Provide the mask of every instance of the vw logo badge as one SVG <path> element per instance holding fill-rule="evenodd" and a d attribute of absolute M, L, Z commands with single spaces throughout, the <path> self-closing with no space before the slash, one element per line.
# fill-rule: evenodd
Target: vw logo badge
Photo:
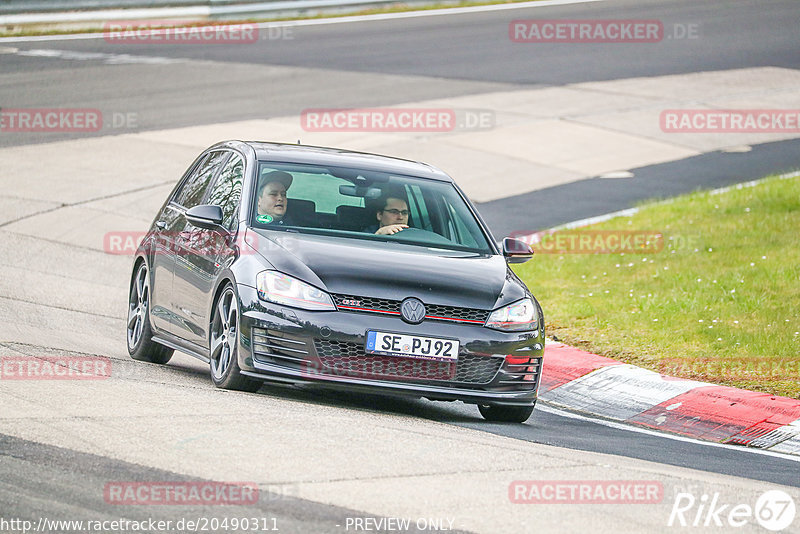
<path fill-rule="evenodd" d="M 406 322 L 413 324 L 421 323 L 425 316 L 426 312 L 424 304 L 417 298 L 411 297 L 404 300 L 401 305 L 400 309 L 402 317 Z"/>

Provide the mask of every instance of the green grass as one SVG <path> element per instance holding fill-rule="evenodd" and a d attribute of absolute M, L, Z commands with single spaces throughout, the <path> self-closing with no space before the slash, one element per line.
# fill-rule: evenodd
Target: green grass
<path fill-rule="evenodd" d="M 667 374 L 791 397 L 800 399 L 800 177 L 767 179 L 752 187 L 735 188 L 721 194 L 695 193 L 663 203 L 644 205 L 633 217 L 621 217 L 580 230 L 656 230 L 664 233 L 663 250 L 649 253 L 536 254 L 533 260 L 514 268 L 543 305 L 548 333 L 573 346 Z"/>

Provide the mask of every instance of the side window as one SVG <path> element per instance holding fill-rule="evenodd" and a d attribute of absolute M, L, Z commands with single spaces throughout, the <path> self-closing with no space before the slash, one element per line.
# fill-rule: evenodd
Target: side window
<path fill-rule="evenodd" d="M 209 194 L 206 203 L 222 207 L 223 211 L 223 225 L 230 230 L 235 217 L 241 196 L 244 166 L 243 158 L 239 154 L 234 154 L 226 163 Z"/>
<path fill-rule="evenodd" d="M 224 151 L 213 152 L 201 162 L 192 174 L 184 183 L 173 201 L 187 209 L 200 204 L 204 196 L 211 179 L 222 164 L 223 164 L 229 153 Z"/>

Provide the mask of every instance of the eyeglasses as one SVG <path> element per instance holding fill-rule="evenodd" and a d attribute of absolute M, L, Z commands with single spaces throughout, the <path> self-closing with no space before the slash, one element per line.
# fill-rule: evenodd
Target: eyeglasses
<path fill-rule="evenodd" d="M 398 216 L 396 215 L 408 216 L 410 212 L 409 210 L 388 209 L 384 209 L 383 212 L 387 212 L 393 215 Z"/>

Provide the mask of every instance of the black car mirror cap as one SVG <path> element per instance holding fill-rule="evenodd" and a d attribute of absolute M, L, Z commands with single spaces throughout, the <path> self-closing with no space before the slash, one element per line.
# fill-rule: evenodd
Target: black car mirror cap
<path fill-rule="evenodd" d="M 503 254 L 509 263 L 524 263 L 531 259 L 534 253 L 533 249 L 526 242 L 516 239 L 507 237 L 503 239 L 502 246 Z"/>
<path fill-rule="evenodd" d="M 200 228 L 212 230 L 226 230 L 222 225 L 223 217 L 223 212 L 221 207 L 216 205 L 199 205 L 191 208 L 185 212 L 185 217 L 191 224 Z"/>

